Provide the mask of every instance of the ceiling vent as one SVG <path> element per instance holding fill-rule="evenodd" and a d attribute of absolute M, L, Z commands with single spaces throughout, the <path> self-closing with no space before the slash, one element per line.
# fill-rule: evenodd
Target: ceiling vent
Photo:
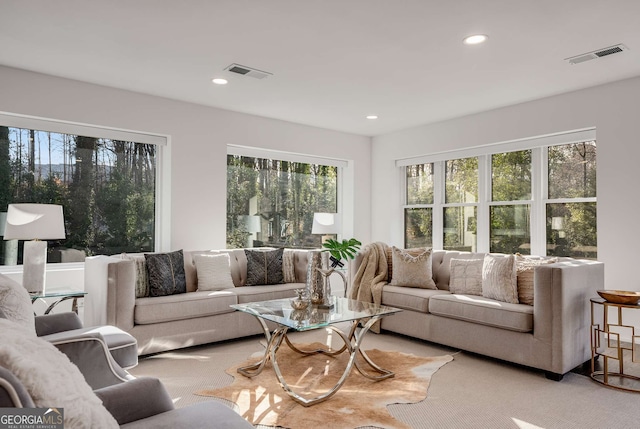
<path fill-rule="evenodd" d="M 245 76 L 252 77 L 258 79 L 263 79 L 274 74 L 234 63 L 230 65 L 223 70 L 227 71 Z"/>
<path fill-rule="evenodd" d="M 600 49 L 596 51 L 591 52 L 568 58 L 564 59 L 573 65 L 581 63 L 587 61 L 595 59 L 622 52 L 628 50 L 626 46 L 622 44 L 616 45 Z"/>

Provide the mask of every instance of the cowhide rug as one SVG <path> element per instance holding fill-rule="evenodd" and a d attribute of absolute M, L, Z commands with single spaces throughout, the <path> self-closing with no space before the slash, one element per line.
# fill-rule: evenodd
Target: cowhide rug
<path fill-rule="evenodd" d="M 426 398 L 431 376 L 443 365 L 453 360 L 453 356 L 423 357 L 392 351 L 373 350 L 365 351 L 371 359 L 382 368 L 395 372 L 395 377 L 376 382 L 361 375 L 354 366 L 346 382 L 337 393 L 325 401 L 309 407 L 304 407 L 296 402 L 285 393 L 279 384 L 271 363 L 267 363 L 261 374 L 250 379 L 236 372 L 237 368 L 257 362 L 260 358 L 255 356 L 246 361 L 227 369 L 226 372 L 234 377 L 234 382 L 226 387 L 195 392 L 196 395 L 222 398 L 237 403 L 239 413 L 254 425 L 278 426 L 293 429 L 322 428 L 326 427 L 350 429 L 365 426 L 375 426 L 385 428 L 409 428 L 405 424 L 393 418 L 387 410 L 386 405 L 397 403 L 417 403 Z M 278 352 L 278 363 L 286 381 L 297 393 L 311 396 L 326 391 L 332 387 L 343 373 L 348 357 L 347 352 L 335 357 L 320 354 L 302 356 L 283 344 Z M 315 349 L 324 347 L 319 343 L 297 345 L 302 349 Z M 371 368 L 359 357 L 363 371 Z"/>

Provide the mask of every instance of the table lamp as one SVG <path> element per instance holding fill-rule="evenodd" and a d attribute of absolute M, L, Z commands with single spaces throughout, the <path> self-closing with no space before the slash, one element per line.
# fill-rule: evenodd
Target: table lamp
<path fill-rule="evenodd" d="M 312 228 L 312 234 L 321 234 L 323 235 L 322 239 L 323 243 L 328 238 L 332 238 L 328 236 L 341 233 L 341 219 L 339 214 L 335 213 L 325 213 L 319 212 L 314 214 Z"/>
<path fill-rule="evenodd" d="M 57 240 L 65 238 L 63 210 L 62 205 L 44 204 L 12 204 L 8 205 L 7 217 L 4 235 L 5 240 L 17 239 L 22 240 L 31 240 L 24 242 L 23 262 L 23 284 L 30 293 L 44 294 L 45 288 L 45 283 L 47 252 L 47 240 Z"/>

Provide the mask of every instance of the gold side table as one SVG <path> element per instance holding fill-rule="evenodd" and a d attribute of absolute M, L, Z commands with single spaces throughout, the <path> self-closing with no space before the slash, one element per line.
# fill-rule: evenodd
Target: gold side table
<path fill-rule="evenodd" d="M 625 358 L 631 356 L 631 363 L 640 363 L 640 345 L 636 342 L 640 342 L 640 336 L 636 335 L 636 326 L 628 325 L 623 322 L 623 310 L 640 310 L 640 304 L 623 304 L 610 302 L 600 298 L 591 298 L 591 372 L 590 377 L 595 381 L 606 386 L 622 390 L 640 393 L 640 377 L 625 373 Z M 596 359 L 603 358 L 602 370 L 595 370 Z M 613 370 L 611 366 L 611 360 L 615 361 Z M 632 340 L 630 342 L 621 340 L 624 338 Z M 615 319 L 615 324 L 610 319 Z"/>

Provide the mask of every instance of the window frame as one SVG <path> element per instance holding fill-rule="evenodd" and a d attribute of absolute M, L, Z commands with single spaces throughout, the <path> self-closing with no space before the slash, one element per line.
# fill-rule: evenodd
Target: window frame
<path fill-rule="evenodd" d="M 433 232 L 432 245 L 434 249 L 444 249 L 444 224 L 443 213 L 445 207 L 475 205 L 471 203 L 444 203 L 444 163 L 449 160 L 473 157 L 478 157 L 478 187 L 476 251 L 489 253 L 490 249 L 490 210 L 491 206 L 522 204 L 529 204 L 531 216 L 530 222 L 531 246 L 530 251 L 532 255 L 546 256 L 546 208 L 548 204 L 565 203 L 597 202 L 597 197 L 548 199 L 548 147 L 591 141 L 597 141 L 595 128 L 586 128 L 578 130 L 535 137 L 514 140 L 459 150 L 449 151 L 396 160 L 395 164 L 401 175 L 402 180 L 400 181 L 402 200 L 401 207 L 401 219 L 398 237 L 405 237 L 404 213 L 407 208 L 432 207 Z M 504 201 L 492 201 L 491 154 L 519 151 L 521 150 L 531 150 L 531 173 L 532 187 L 530 200 Z M 408 165 L 434 163 L 434 204 L 411 205 L 407 204 L 406 190 L 407 186 L 405 169 Z"/>
<path fill-rule="evenodd" d="M 354 189 L 355 185 L 354 162 L 351 160 L 292 152 L 275 150 L 256 147 L 232 144 L 227 144 L 227 155 L 232 155 L 256 158 L 272 159 L 283 161 L 332 166 L 337 168 L 337 182 L 336 187 L 337 197 L 337 213 L 342 214 L 342 233 L 337 236 L 339 240 L 354 236 L 355 210 L 355 194 Z"/>
<path fill-rule="evenodd" d="M 111 127 L 32 116 L 0 111 L 0 124 L 7 127 L 28 129 L 65 134 L 78 135 L 116 140 L 131 141 L 139 143 L 152 144 L 157 145 L 156 160 L 155 197 L 155 238 L 154 251 L 168 251 L 171 247 L 171 196 L 170 192 L 171 188 L 171 139 L 169 135 Z M 62 271 L 84 267 L 84 262 L 73 262 L 71 263 L 47 263 L 47 271 L 58 270 Z M 8 266 L 0 266 L 0 274 L 22 273 L 22 265 L 12 265 Z"/>

